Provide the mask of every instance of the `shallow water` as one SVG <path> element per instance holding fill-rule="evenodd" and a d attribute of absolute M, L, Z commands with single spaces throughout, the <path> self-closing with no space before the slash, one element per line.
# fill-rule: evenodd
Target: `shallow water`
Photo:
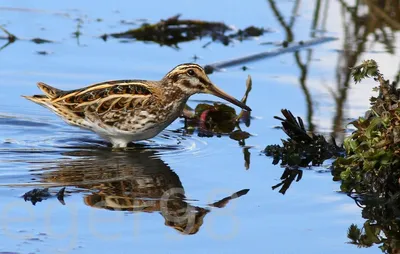
<path fill-rule="evenodd" d="M 56 42 L 48 44 L 37 44 L 24 40 L 14 42 L 0 51 L 0 188 L 0 233 L 1 237 L 0 252 L 76 253 L 107 252 L 111 249 L 118 253 L 138 250 L 147 252 L 240 253 L 259 250 L 270 253 L 370 253 L 379 251 L 376 246 L 364 250 L 348 244 L 347 229 L 353 223 L 362 225 L 361 209 L 350 198 L 339 192 L 339 183 L 334 182 L 327 167 L 304 169 L 301 181 L 293 183 L 284 195 L 270 188 L 281 182 L 282 168 L 271 164 L 272 160 L 260 153 L 266 145 L 280 142 L 285 135 L 274 127 L 280 123 L 272 117 L 280 114 L 280 108 L 287 108 L 315 126 L 315 130 L 327 134 L 342 128 L 344 123 L 363 114 L 368 107 L 373 81 L 368 81 L 356 86 L 347 79 L 348 67 L 369 58 L 376 59 L 386 77 L 392 79 L 399 70 L 398 38 L 393 38 L 393 48 L 375 40 L 372 35 L 364 37 L 365 48 L 356 49 L 355 34 L 362 34 L 362 29 L 356 32 L 349 15 L 337 1 L 255 1 L 250 4 L 238 1 L 154 1 L 137 4 L 123 0 L 103 3 L 95 6 L 90 2 L 76 1 L 60 2 L 48 1 L 20 3 L 2 0 L 0 4 L 0 24 L 22 39 L 43 38 Z M 155 139 L 141 142 L 125 152 L 112 152 L 103 141 L 94 134 L 68 125 L 47 110 L 19 96 L 40 93 L 34 83 L 41 81 L 65 90 L 74 89 L 104 80 L 134 78 L 157 80 L 177 64 L 192 61 L 194 55 L 199 56 L 198 64 L 204 65 L 274 48 L 292 33 L 296 41 L 309 39 L 315 35 L 335 36 L 338 40 L 293 53 L 247 64 L 248 70 L 244 71 L 238 66 L 210 75 L 211 80 L 236 98 L 241 98 L 245 90 L 245 81 L 249 73 L 253 78 L 253 87 L 247 104 L 253 109 L 251 126 L 240 125 L 242 129 L 252 134 L 244 147 L 227 136 L 206 138 L 185 133 L 183 120 L 177 120 Z M 203 48 L 210 38 L 179 44 L 179 49 L 136 41 L 127 43 L 114 39 L 104 41 L 98 38 L 101 34 L 128 30 L 131 26 L 121 24 L 121 20 L 137 22 L 140 18 L 153 22 L 172 16 L 181 12 L 184 18 L 224 22 L 240 29 L 252 25 L 273 29 L 262 37 L 226 46 L 216 43 Z M 20 197 L 33 188 L 47 186 L 53 195 L 62 187 L 66 187 L 65 206 L 54 197 L 34 205 Z M 188 103 L 192 107 L 205 100 L 219 101 L 214 96 L 196 95 Z M 72 38 L 77 26 L 76 18 L 82 20 L 81 37 Z M 321 2 L 317 26 L 312 27 L 317 2 Z M 280 11 L 285 24 L 293 23 L 292 28 L 285 29 L 275 11 Z M 340 141 L 346 133 L 340 131 L 335 134 Z"/>

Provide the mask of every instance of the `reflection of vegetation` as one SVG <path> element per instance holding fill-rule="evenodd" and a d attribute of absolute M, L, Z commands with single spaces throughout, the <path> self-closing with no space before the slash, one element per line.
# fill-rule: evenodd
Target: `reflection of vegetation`
<path fill-rule="evenodd" d="M 330 88 L 330 92 L 336 103 L 336 114 L 333 121 L 333 136 L 336 138 L 341 135 L 343 141 L 343 134 L 342 130 L 344 115 L 343 109 L 347 99 L 347 93 L 351 76 L 350 68 L 356 65 L 359 60 L 360 55 L 366 51 L 367 42 L 373 40 L 384 45 L 389 53 L 394 53 L 396 40 L 395 33 L 399 26 L 400 14 L 398 1 L 382 0 L 373 0 L 355 1 L 352 6 L 348 4 L 348 1 L 340 0 L 342 7 L 342 12 L 344 37 L 344 42 L 343 49 L 339 51 L 336 79 L 337 79 L 337 87 L 336 91 Z M 313 104 L 311 94 L 307 86 L 307 81 L 308 71 L 312 57 L 313 50 L 309 49 L 305 57 L 305 61 L 301 61 L 301 55 L 298 51 L 294 55 L 300 70 L 299 82 L 304 93 L 307 105 L 307 116 L 306 118 L 308 127 L 311 131 L 315 131 L 312 121 L 313 115 Z M 286 33 L 286 41 L 290 43 L 295 40 L 293 30 L 296 23 L 296 18 L 301 0 L 294 1 L 290 19 L 286 21 L 284 17 L 280 12 L 275 0 L 267 0 L 271 8 L 279 23 Z M 325 1 L 317 0 L 315 3 L 313 18 L 310 31 L 310 36 L 314 38 L 319 31 L 326 31 L 324 27 L 327 20 L 329 1 Z M 391 30 L 385 29 L 389 26 Z"/>
<path fill-rule="evenodd" d="M 343 108 L 347 99 L 347 93 L 351 79 L 351 67 L 354 67 L 360 60 L 360 56 L 367 50 L 366 45 L 375 42 L 381 43 L 385 46 L 388 53 L 394 54 L 396 39 L 393 29 L 388 31 L 387 27 L 392 23 L 387 20 L 379 18 L 380 14 L 377 14 L 383 12 L 390 16 L 392 21 L 399 20 L 399 5 L 398 1 L 384 0 L 371 0 L 355 1 L 354 5 L 349 5 L 347 1 L 340 0 L 342 8 L 342 19 L 344 35 L 344 40 L 343 48 L 339 53 L 336 72 L 337 86 L 336 92 L 331 91 L 336 103 L 336 114 L 334 118 L 334 124 L 333 129 L 335 137 L 341 136 L 343 141 L 343 134 L 342 130 L 344 115 Z"/>
<path fill-rule="evenodd" d="M 382 251 L 386 253 L 399 253 L 400 249 L 400 225 L 398 219 L 400 215 L 399 204 L 400 206 L 399 199 L 386 201 L 383 199 L 377 199 L 369 200 L 364 197 L 363 200 L 356 201 L 361 206 L 362 204 L 362 217 L 366 219 L 361 229 L 353 223 L 348 230 L 348 237 L 351 241 L 350 243 L 358 246 L 359 247 L 370 247 L 375 244 L 379 244 Z"/>
<path fill-rule="evenodd" d="M 49 168 L 40 176 L 46 182 L 64 186 L 73 186 L 79 189 L 75 191 L 90 191 L 84 198 L 85 204 L 91 207 L 116 211 L 125 211 L 151 213 L 158 212 L 165 218 L 165 225 L 172 227 L 185 234 L 196 234 L 202 225 L 204 217 L 211 211 L 210 207 L 223 208 L 232 200 L 246 194 L 248 189 L 241 190 L 229 196 L 204 207 L 192 205 L 186 198 L 184 188 L 177 174 L 170 169 L 155 153 L 150 150 L 140 148 L 128 151 L 111 153 L 107 150 L 97 150 L 93 151 L 82 150 L 71 152 L 65 155 L 74 156 L 75 160 L 63 160 L 57 163 L 55 167 Z"/>
<path fill-rule="evenodd" d="M 303 171 L 297 168 L 286 167 L 280 179 L 282 180 L 281 183 L 272 186 L 273 191 L 274 190 L 277 188 L 281 187 L 279 191 L 281 194 L 285 194 L 288 189 L 289 189 L 291 185 L 294 180 L 297 182 L 301 180 L 302 179 Z"/>
<path fill-rule="evenodd" d="M 178 15 L 161 21 L 155 24 L 144 24 L 140 27 L 136 29 L 132 29 L 121 33 L 115 33 L 108 35 L 106 34 L 101 37 L 105 40 L 110 36 L 115 38 L 130 39 L 134 39 L 140 41 L 150 41 L 158 43 L 157 44 L 177 47 L 178 43 L 191 41 L 206 37 L 210 37 L 212 41 L 218 41 L 225 45 L 229 45 L 233 39 L 241 41 L 251 37 L 255 37 L 263 35 L 266 31 L 264 29 L 251 26 L 243 30 L 240 30 L 236 32 L 231 32 L 232 29 L 225 24 L 220 22 L 210 22 L 198 20 L 186 20 L 180 19 L 180 15 Z"/>
<path fill-rule="evenodd" d="M 305 97 L 307 105 L 307 121 L 308 127 L 310 131 L 315 131 L 314 126 L 312 122 L 313 116 L 313 106 L 312 97 L 310 92 L 307 86 L 307 82 L 308 70 L 311 63 L 313 50 L 308 48 L 306 57 L 304 62 L 302 61 L 300 52 L 297 50 L 294 54 L 295 60 L 300 70 L 300 74 L 299 81 L 300 85 Z M 294 27 L 298 11 L 300 4 L 301 0 L 296 0 L 294 3 L 289 22 L 286 22 L 282 15 L 279 11 L 274 0 L 268 0 L 271 8 L 278 21 L 286 33 L 286 42 L 290 43 L 294 41 L 294 37 L 293 28 Z M 312 25 L 310 31 L 310 37 L 316 37 L 316 30 L 318 29 L 320 10 L 321 12 L 321 0 L 317 0 L 316 2 L 313 20 Z"/>

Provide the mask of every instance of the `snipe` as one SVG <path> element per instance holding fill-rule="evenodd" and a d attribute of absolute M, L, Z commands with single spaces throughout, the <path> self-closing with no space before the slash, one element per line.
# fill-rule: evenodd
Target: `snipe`
<path fill-rule="evenodd" d="M 99 83 L 80 89 L 69 91 L 63 91 L 40 82 L 38 86 L 44 93 L 44 95 L 23 96 L 28 99 L 51 110 L 69 124 L 93 131 L 113 144 L 113 147 L 126 147 L 129 142 L 150 139 L 158 134 L 180 116 L 187 101 L 190 96 L 197 93 L 206 93 L 215 95 L 249 111 L 252 110 L 243 103 L 222 91 L 212 83 L 201 66 L 190 63 L 179 65 L 165 75 L 163 79 L 159 81 L 135 80 L 118 80 Z"/>

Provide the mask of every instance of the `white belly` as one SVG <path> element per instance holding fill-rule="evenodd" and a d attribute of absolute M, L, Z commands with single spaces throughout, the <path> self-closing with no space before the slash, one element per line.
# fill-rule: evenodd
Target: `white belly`
<path fill-rule="evenodd" d="M 90 122 L 87 120 L 90 126 L 90 129 L 95 132 L 100 136 L 105 139 L 109 141 L 113 144 L 113 147 L 122 148 L 126 147 L 129 142 L 149 139 L 154 137 L 167 127 L 176 119 L 179 117 L 180 112 L 179 110 L 174 113 L 168 116 L 164 122 L 153 123 L 155 122 L 146 123 L 144 120 L 144 125 L 138 124 L 134 131 L 125 131 L 112 126 L 105 125 L 100 122 Z"/>

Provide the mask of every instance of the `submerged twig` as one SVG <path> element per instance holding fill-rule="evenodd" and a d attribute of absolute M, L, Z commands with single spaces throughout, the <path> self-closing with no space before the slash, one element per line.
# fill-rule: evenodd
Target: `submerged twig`
<path fill-rule="evenodd" d="M 322 37 L 303 42 L 299 42 L 298 44 L 290 45 L 285 48 L 280 48 L 268 51 L 266 51 L 254 54 L 233 59 L 214 63 L 205 66 L 205 69 L 208 74 L 226 67 L 230 67 L 238 65 L 242 65 L 246 63 L 263 59 L 276 56 L 287 53 L 292 52 L 299 50 L 316 45 L 337 40 L 337 38 L 331 37 Z"/>

